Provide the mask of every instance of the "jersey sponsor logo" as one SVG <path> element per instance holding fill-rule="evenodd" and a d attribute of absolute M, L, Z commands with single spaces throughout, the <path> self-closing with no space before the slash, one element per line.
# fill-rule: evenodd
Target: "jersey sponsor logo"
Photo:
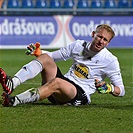
<path fill-rule="evenodd" d="M 89 68 L 86 66 L 82 64 L 75 64 L 74 67 L 74 74 L 78 77 L 84 79 L 84 78 L 89 79 L 90 76 L 89 72 Z"/>

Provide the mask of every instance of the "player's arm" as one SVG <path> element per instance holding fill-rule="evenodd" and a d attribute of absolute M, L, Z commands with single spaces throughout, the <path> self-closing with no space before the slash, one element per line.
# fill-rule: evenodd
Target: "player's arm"
<path fill-rule="evenodd" d="M 114 86 L 114 91 L 112 91 L 112 94 L 115 96 L 119 96 L 120 94 L 120 88 L 118 86 Z"/>
<path fill-rule="evenodd" d="M 110 93 L 115 96 L 124 96 L 125 92 L 124 87 L 125 86 L 121 85 L 118 87 L 119 86 L 115 86 L 112 84 L 107 83 L 104 81 L 100 81 L 97 79 L 95 79 L 95 86 L 98 92 L 104 94 Z"/>
<path fill-rule="evenodd" d="M 38 57 L 39 56 L 42 54 L 46 53 L 47 54 L 56 62 L 57 61 L 65 60 L 62 55 L 60 50 L 58 50 L 51 52 L 45 50 L 41 50 L 41 44 L 38 42 L 37 41 L 34 45 L 34 43 L 30 43 L 27 47 L 26 52 L 25 50 L 25 54 Z"/>
<path fill-rule="evenodd" d="M 114 95 L 115 96 L 123 96 L 125 95 L 125 91 L 123 82 L 120 70 L 119 62 L 118 62 L 117 58 L 113 58 L 113 59 L 108 65 L 104 71 L 105 72 L 107 76 L 110 80 L 111 83 L 110 84 L 105 82 L 106 81 L 103 81 L 95 80 L 95 84 L 96 88 L 97 89 L 99 93 L 110 93 Z"/>
<path fill-rule="evenodd" d="M 113 85 L 105 82 L 106 81 L 101 81 L 97 79 L 95 79 L 95 86 L 98 92 L 104 94 L 110 93 L 115 96 L 119 96 L 121 91 L 120 87 L 116 86 Z"/>
<path fill-rule="evenodd" d="M 40 45 L 40 43 L 38 42 L 34 44 L 35 43 L 32 43 L 28 45 L 26 51 L 24 52 L 28 55 L 32 55 L 37 57 L 41 55 L 42 54 L 46 53 L 47 54 L 55 61 L 62 61 L 62 60 L 66 61 L 66 60 L 71 58 L 72 56 L 72 49 L 73 51 L 75 44 L 76 46 L 76 41 L 70 44 L 65 47 L 61 48 L 58 50 L 57 50 L 50 52 L 45 50 L 41 50 Z"/>

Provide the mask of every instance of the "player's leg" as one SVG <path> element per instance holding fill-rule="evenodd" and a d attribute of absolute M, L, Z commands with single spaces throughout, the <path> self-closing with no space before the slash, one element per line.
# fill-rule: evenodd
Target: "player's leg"
<path fill-rule="evenodd" d="M 0 69 L 0 82 L 3 88 L 3 90 L 9 94 L 12 93 L 13 89 L 13 84 L 14 86 L 12 78 L 6 74 L 4 70 L 1 68 Z"/>
<path fill-rule="evenodd" d="M 1 83 L 4 90 L 6 92 L 9 94 L 11 94 L 14 89 L 19 85 L 29 79 L 32 79 L 33 78 L 41 72 L 43 71 L 44 72 L 43 75 L 45 72 L 45 80 L 48 81 L 55 77 L 57 71 L 57 67 L 55 63 L 51 57 L 46 54 L 42 54 L 44 55 L 39 56 L 37 59 L 32 61 L 25 65 L 17 72 L 13 78 L 9 78 L 9 77 L 2 68 L 1 70 L 0 68 L 0 83 Z"/>
<path fill-rule="evenodd" d="M 44 54 L 40 55 L 36 60 L 34 60 L 27 64 L 22 67 L 23 68 L 19 70 L 15 75 L 21 82 L 22 83 L 29 79 L 32 79 L 33 78 L 41 72 L 43 72 L 44 76 L 43 74 L 43 79 L 45 76 L 45 80 L 49 81 L 50 80 L 54 78 L 55 78 L 57 71 L 57 67 L 55 63 L 51 57 L 46 54 Z"/>
<path fill-rule="evenodd" d="M 52 80 L 41 87 L 39 88 L 40 100 L 42 100 L 49 97 L 49 96 L 53 95 L 57 102 L 60 103 L 65 103 L 72 100 L 76 95 L 77 91 L 75 86 L 69 82 L 60 78 L 56 78 L 52 79 Z"/>
<path fill-rule="evenodd" d="M 8 96 L 8 95 L 4 93 L 3 96 L 3 102 L 4 100 L 3 105 L 5 106 L 9 106 L 7 105 L 12 104 L 14 106 L 18 105 L 19 104 L 23 104 L 32 102 L 36 102 L 36 101 L 45 99 L 49 97 L 51 95 L 53 95 L 55 98 L 57 102 L 61 104 L 66 103 L 70 101 L 75 98 L 75 97 L 77 93 L 76 87 L 72 84 L 67 81 L 64 80 L 60 78 L 55 78 L 53 79 L 49 82 L 39 88 L 35 89 L 35 88 L 30 89 L 22 93 L 17 95 L 14 97 Z"/>
<path fill-rule="evenodd" d="M 57 71 L 57 66 L 52 58 L 50 57 L 46 54 L 44 54 L 40 55 L 37 59 L 40 63 L 41 62 L 43 69 L 41 72 L 42 81 L 42 85 L 46 83 L 56 77 Z"/>
<path fill-rule="evenodd" d="M 11 106 L 9 105 L 14 106 L 16 106 L 18 104 L 22 104 L 38 101 L 39 100 L 39 96 L 38 89 L 36 88 L 32 88 L 28 90 L 15 96 L 12 96 L 8 94 L 5 92 L 3 92 L 2 97 L 3 102 L 2 103 L 3 106 Z"/>

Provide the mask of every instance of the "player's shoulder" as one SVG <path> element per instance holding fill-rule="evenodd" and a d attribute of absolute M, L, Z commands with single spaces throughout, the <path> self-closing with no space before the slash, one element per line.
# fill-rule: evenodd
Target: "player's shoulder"
<path fill-rule="evenodd" d="M 110 51 L 106 48 L 104 48 L 102 52 L 104 56 L 103 57 L 107 60 L 111 62 L 118 59 L 117 58 L 111 51 Z"/>
<path fill-rule="evenodd" d="M 79 39 L 75 41 L 75 44 L 78 46 L 82 46 L 85 42 L 85 40 L 79 40 Z"/>
<path fill-rule="evenodd" d="M 91 43 L 85 40 L 81 40 L 79 39 L 75 41 L 75 46 L 78 47 L 87 47 L 85 46 Z"/>
<path fill-rule="evenodd" d="M 75 40 L 72 44 L 68 45 L 74 49 L 72 50 L 77 49 L 82 49 L 83 47 L 83 45 L 85 41 L 83 40 Z"/>

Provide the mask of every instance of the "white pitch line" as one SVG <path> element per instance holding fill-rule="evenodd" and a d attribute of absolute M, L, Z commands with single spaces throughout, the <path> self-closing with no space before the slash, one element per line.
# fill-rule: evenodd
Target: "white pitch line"
<path fill-rule="evenodd" d="M 130 86 L 125 86 L 125 88 L 133 88 Z"/>
<path fill-rule="evenodd" d="M 24 83 L 22 84 L 29 85 L 41 85 L 41 83 L 37 82 L 33 82 L 35 83 Z"/>

